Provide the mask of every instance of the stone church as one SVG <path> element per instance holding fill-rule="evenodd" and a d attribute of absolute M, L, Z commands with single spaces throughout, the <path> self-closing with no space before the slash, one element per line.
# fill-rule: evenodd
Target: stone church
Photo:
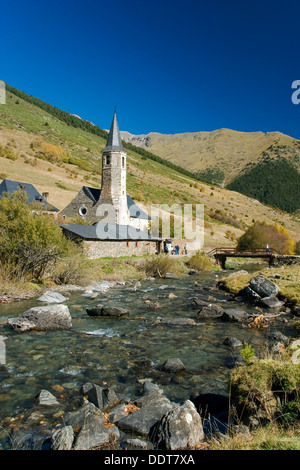
<path fill-rule="evenodd" d="M 109 256 L 118 256 L 152 254 L 160 252 L 162 239 L 151 237 L 148 233 L 148 226 L 150 218 L 143 210 L 138 207 L 127 193 L 126 188 L 126 178 L 127 154 L 122 144 L 116 115 L 115 111 L 106 145 L 102 152 L 102 179 L 101 190 L 84 185 L 75 198 L 59 214 L 65 218 L 81 216 L 87 224 L 62 224 L 61 226 L 66 236 L 82 241 L 89 257 L 94 258 Z"/>

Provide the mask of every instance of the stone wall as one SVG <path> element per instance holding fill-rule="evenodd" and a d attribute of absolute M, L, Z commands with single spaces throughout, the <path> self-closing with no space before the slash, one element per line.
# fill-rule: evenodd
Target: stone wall
<path fill-rule="evenodd" d="M 126 241 L 88 241 L 83 241 L 83 246 L 87 256 L 91 259 L 95 259 L 103 257 L 110 257 L 133 256 L 131 255 L 141 256 L 145 254 L 155 254 L 157 249 L 156 242 L 144 241 L 136 241 L 132 240 Z"/>
<path fill-rule="evenodd" d="M 81 189 L 74 199 L 60 212 L 60 216 L 71 217 L 78 217 L 83 216 L 79 213 L 81 208 L 86 208 L 86 213 L 83 219 L 89 222 L 94 222 L 95 217 L 94 202 L 88 198 L 83 189 Z"/>

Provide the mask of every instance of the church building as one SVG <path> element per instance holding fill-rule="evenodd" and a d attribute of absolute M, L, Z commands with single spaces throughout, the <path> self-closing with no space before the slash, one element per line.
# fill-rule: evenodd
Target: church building
<path fill-rule="evenodd" d="M 75 198 L 59 214 L 65 218 L 81 216 L 88 224 L 62 224 L 61 226 L 66 236 L 73 239 L 82 240 L 88 256 L 94 258 L 109 256 L 118 256 L 152 254 L 160 252 L 162 239 L 151 237 L 148 233 L 148 225 L 150 218 L 143 210 L 138 207 L 127 193 L 126 188 L 126 178 L 127 154 L 122 144 L 116 115 L 115 111 L 106 145 L 102 152 L 102 179 L 101 190 L 84 185 Z"/>

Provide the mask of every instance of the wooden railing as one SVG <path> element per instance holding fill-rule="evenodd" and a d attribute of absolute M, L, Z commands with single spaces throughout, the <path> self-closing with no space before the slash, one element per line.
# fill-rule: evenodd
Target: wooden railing
<path fill-rule="evenodd" d="M 226 247 L 220 247 L 212 250 L 207 253 L 207 256 L 221 255 L 228 256 L 246 256 L 244 257 L 255 255 L 268 255 L 268 257 L 271 253 L 271 248 L 269 253 L 266 252 L 266 249 L 262 248 L 251 250 L 237 250 L 236 248 Z"/>

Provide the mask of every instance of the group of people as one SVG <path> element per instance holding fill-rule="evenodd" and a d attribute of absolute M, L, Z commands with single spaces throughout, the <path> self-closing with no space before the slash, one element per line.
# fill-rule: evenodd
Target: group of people
<path fill-rule="evenodd" d="M 169 254 L 175 255 L 179 255 L 180 253 L 180 246 L 178 244 L 174 246 L 170 245 L 171 244 L 166 244 L 165 249 L 166 254 L 171 253 Z M 187 248 L 186 244 L 185 244 L 181 254 L 183 254 L 187 255 Z"/>

